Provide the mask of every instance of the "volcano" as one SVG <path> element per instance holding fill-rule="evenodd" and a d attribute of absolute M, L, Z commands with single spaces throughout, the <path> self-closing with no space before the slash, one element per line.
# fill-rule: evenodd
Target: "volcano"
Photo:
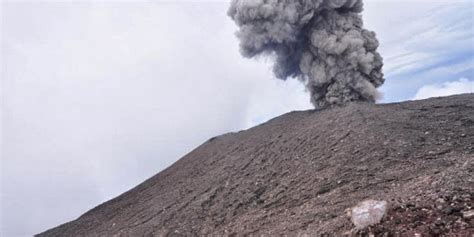
<path fill-rule="evenodd" d="M 227 134 L 210 139 L 166 169 L 127 192 L 92 209 L 75 220 L 37 235 L 37 236 L 182 236 L 210 235 L 214 236 L 251 235 L 317 235 L 328 234 L 337 236 L 378 234 L 412 236 L 419 234 L 430 236 L 445 235 L 470 236 L 474 231 L 473 209 L 474 199 L 474 94 L 390 104 L 355 103 L 318 111 L 301 111 L 288 113 L 248 130 Z M 388 202 L 388 209 L 381 222 L 365 229 L 356 229 L 347 215 L 348 209 L 367 199 L 382 200 Z"/>

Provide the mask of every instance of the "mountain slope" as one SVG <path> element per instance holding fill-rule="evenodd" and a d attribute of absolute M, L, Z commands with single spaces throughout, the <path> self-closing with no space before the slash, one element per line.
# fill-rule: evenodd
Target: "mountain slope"
<path fill-rule="evenodd" d="M 286 114 L 249 130 L 225 135 L 211 139 L 181 159 L 170 167 L 124 194 L 89 211 L 76 220 L 47 231 L 37 236 L 147 236 L 205 234 L 223 235 L 242 234 L 316 234 L 329 233 L 343 235 L 354 228 L 345 213 L 346 209 L 367 198 L 385 200 L 390 204 L 390 210 L 382 222 L 370 230 L 376 233 L 416 233 L 441 234 L 451 233 L 466 234 L 473 231 L 473 219 L 461 216 L 472 208 L 474 197 L 474 94 L 384 105 L 354 104 L 322 111 L 305 111 Z"/>

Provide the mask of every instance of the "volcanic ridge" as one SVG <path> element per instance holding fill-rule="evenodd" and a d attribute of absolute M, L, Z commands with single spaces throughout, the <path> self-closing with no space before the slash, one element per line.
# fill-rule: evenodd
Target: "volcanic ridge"
<path fill-rule="evenodd" d="M 248 130 L 212 138 L 168 168 L 129 191 L 87 212 L 75 220 L 42 233 L 36 236 L 198 236 L 205 235 L 219 236 L 264 235 L 307 235 L 362 236 L 372 234 L 384 236 L 444 236 L 448 235 L 471 236 L 474 232 L 473 206 L 474 202 L 474 93 L 457 96 L 391 104 L 354 103 L 319 111 L 302 111 L 288 113 Z M 351 207 L 366 199 L 383 200 L 388 203 L 388 210 L 380 223 L 361 230 L 356 229 L 347 214 Z"/>

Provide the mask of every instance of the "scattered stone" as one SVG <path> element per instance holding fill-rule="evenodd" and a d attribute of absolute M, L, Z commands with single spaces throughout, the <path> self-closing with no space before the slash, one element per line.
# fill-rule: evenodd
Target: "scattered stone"
<path fill-rule="evenodd" d="M 445 203 L 445 200 L 442 198 L 438 198 L 436 201 L 436 202 L 441 203 Z"/>
<path fill-rule="evenodd" d="M 317 192 L 318 196 L 319 195 L 326 193 L 330 191 L 330 188 L 325 186 L 321 187 Z"/>
<path fill-rule="evenodd" d="M 453 213 L 454 211 L 455 210 L 451 207 L 449 206 L 447 207 L 443 210 L 443 212 L 444 214 L 449 215 Z"/>
<path fill-rule="evenodd" d="M 361 202 L 357 205 L 351 209 L 351 218 L 353 223 L 357 229 L 363 229 L 368 226 L 376 224 L 380 222 L 385 214 L 387 205 L 387 202 L 385 201 L 366 200 L 366 201 Z"/>
<path fill-rule="evenodd" d="M 474 210 L 470 210 L 470 211 L 463 212 L 462 215 L 463 213 L 463 218 L 468 219 L 473 218 L 474 216 Z"/>

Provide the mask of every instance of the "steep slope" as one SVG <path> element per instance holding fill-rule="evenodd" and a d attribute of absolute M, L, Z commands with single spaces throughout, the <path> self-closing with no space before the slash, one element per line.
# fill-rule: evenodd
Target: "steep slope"
<path fill-rule="evenodd" d="M 341 235 L 353 229 L 353 225 L 346 215 L 346 209 L 367 198 L 385 200 L 391 205 L 388 214 L 381 223 L 370 230 L 376 233 L 411 233 L 444 234 L 448 233 L 467 234 L 473 232 L 473 219 L 461 216 L 472 208 L 474 199 L 474 94 L 384 105 L 356 104 L 320 111 L 291 112 L 249 130 L 225 135 L 211 139 L 165 170 L 124 194 L 89 211 L 76 220 L 47 231 L 38 236 L 146 236 L 211 234 L 215 235 L 252 234 L 318 234 L 329 233 Z"/>

